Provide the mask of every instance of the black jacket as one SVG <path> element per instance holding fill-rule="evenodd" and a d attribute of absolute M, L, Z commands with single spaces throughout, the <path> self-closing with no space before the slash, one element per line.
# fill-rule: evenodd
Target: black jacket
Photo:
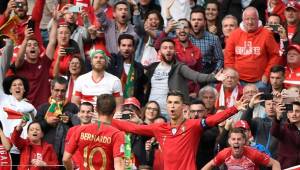
<path fill-rule="evenodd" d="M 143 106 L 145 103 L 144 86 L 147 81 L 142 64 L 135 61 L 132 62 L 132 63 L 134 67 L 134 97 L 135 97 L 140 101 Z M 108 72 L 114 75 L 120 79 L 124 70 L 124 66 L 123 64 L 124 62 L 123 57 L 122 55 L 118 53 L 119 54 L 111 54 L 111 60 L 109 65 L 107 69 Z"/>

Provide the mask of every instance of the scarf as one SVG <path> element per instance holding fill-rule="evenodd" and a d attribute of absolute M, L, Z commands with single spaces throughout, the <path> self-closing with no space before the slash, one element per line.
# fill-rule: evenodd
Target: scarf
<path fill-rule="evenodd" d="M 45 119 L 50 116 L 53 116 L 58 117 L 63 114 L 62 111 L 63 111 L 63 107 L 65 106 L 67 102 L 66 100 L 62 101 L 57 101 L 54 99 L 50 97 L 49 101 L 50 105 L 45 115 Z"/>
<path fill-rule="evenodd" d="M 226 101 L 225 96 L 223 83 L 221 86 L 219 100 L 219 106 L 225 106 L 230 107 L 234 105 L 237 99 L 238 95 L 238 86 L 235 87 L 232 92 L 230 98 L 228 102 L 226 103 L 228 103 L 226 106 L 225 99 Z"/>

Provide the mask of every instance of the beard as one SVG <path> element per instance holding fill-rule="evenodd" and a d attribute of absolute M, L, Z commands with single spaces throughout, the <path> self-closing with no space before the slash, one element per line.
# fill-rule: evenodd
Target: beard
<path fill-rule="evenodd" d="M 162 60 L 168 64 L 172 64 L 175 60 L 175 57 L 174 54 L 171 60 L 166 59 L 165 55 L 162 54 Z"/>

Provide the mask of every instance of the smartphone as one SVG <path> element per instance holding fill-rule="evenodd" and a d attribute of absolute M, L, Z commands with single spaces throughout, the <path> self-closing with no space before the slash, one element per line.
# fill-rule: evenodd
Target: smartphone
<path fill-rule="evenodd" d="M 79 13 L 81 10 L 81 6 L 72 6 L 68 8 L 68 12 L 77 13 Z"/>
<path fill-rule="evenodd" d="M 34 21 L 30 19 L 28 22 L 28 28 L 29 28 L 33 29 L 31 30 L 34 31 L 35 25 L 35 21 Z"/>
<path fill-rule="evenodd" d="M 175 29 L 183 29 L 185 27 L 184 23 L 180 22 L 177 22 L 175 27 L 177 28 Z"/>
<path fill-rule="evenodd" d="M 131 114 L 129 113 L 123 113 L 121 119 L 127 120 L 131 119 Z"/>
<path fill-rule="evenodd" d="M 16 4 L 16 8 L 23 8 L 24 4 L 23 6 L 23 2 L 15 2 Z"/>
<path fill-rule="evenodd" d="M 285 104 L 285 110 L 288 111 L 292 111 L 293 109 L 293 104 Z"/>
<path fill-rule="evenodd" d="M 274 25 L 276 24 L 272 25 L 268 25 L 271 27 L 273 31 L 274 32 L 278 32 L 278 29 L 280 25 L 276 25 L 278 24 Z"/>
<path fill-rule="evenodd" d="M 67 54 L 74 54 L 76 50 L 75 51 L 75 47 L 68 47 L 64 48 L 64 49 Z"/>
<path fill-rule="evenodd" d="M 263 93 L 265 94 L 261 94 L 260 99 L 263 100 L 273 100 L 273 94 L 267 93 Z"/>

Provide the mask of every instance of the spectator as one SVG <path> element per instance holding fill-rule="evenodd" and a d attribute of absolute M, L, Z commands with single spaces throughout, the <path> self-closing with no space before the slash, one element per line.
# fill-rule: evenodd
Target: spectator
<path fill-rule="evenodd" d="M 189 107 L 190 113 L 190 119 L 194 119 L 205 118 L 208 116 L 207 109 L 206 110 L 205 105 L 203 101 L 197 99 L 193 99 L 195 100 L 192 100 Z"/>
<path fill-rule="evenodd" d="M 72 135 L 73 136 L 77 129 L 81 127 L 82 126 L 87 125 L 91 123 L 92 117 L 94 113 L 94 107 L 91 103 L 87 102 L 83 102 L 79 107 L 79 111 L 77 114 L 78 117 L 80 121 L 80 125 L 75 126 L 69 129 L 66 136 L 65 141 L 65 147 L 71 139 Z M 79 150 L 76 150 L 76 151 L 73 156 L 72 159 L 75 168 L 79 168 L 81 163 L 83 162 L 83 161 L 80 154 Z"/>
<path fill-rule="evenodd" d="M 300 85 L 300 77 L 299 73 L 300 69 L 300 45 L 295 44 L 291 44 L 288 49 L 287 56 L 287 65 L 285 69 L 285 79 L 284 81 L 285 87 L 296 86 Z"/>
<path fill-rule="evenodd" d="M 221 27 L 221 23 L 219 17 L 220 5 L 218 1 L 216 0 L 207 0 L 205 6 L 205 17 L 207 22 L 206 23 L 206 27 L 209 32 L 218 36 L 220 36 L 222 31 Z"/>
<path fill-rule="evenodd" d="M 160 13 L 161 11 L 161 6 L 155 4 L 153 0 L 139 0 L 137 4 L 138 5 L 138 9 L 140 13 L 141 18 L 142 20 L 146 20 L 147 13 L 154 10 Z M 130 0 L 133 1 L 135 0 Z M 163 21 L 162 22 L 163 24 Z"/>
<path fill-rule="evenodd" d="M 139 39 L 136 50 L 135 56 L 135 60 L 139 62 L 145 66 L 147 66 L 159 60 L 158 55 L 157 57 L 157 52 L 154 47 L 154 43 L 157 38 L 158 34 L 162 31 L 164 23 L 163 24 L 163 19 L 159 11 L 153 10 L 147 12 L 144 19 L 142 19 L 140 13 L 136 10 L 138 10 L 137 6 L 135 4 L 134 9 L 133 22 L 135 26 L 137 34 L 139 35 Z"/>
<path fill-rule="evenodd" d="M 186 19 L 179 19 L 179 20 L 175 22 L 174 20 L 169 21 L 168 25 L 165 29 L 165 31 L 161 33 L 159 38 L 158 39 L 159 42 L 168 35 L 171 31 L 175 29 L 176 31 L 176 37 L 174 38 L 176 55 L 177 60 L 185 64 L 195 71 L 200 71 L 202 70 L 201 65 L 201 60 L 202 58 L 201 53 L 199 48 L 198 48 L 194 45 L 192 43 L 189 39 L 190 25 L 189 21 Z M 193 97 L 196 97 L 198 91 L 199 91 L 200 87 L 197 82 L 189 81 L 188 83 L 189 91 L 189 95 Z M 155 43 L 160 45 L 160 43 Z"/>
<path fill-rule="evenodd" d="M 206 73 L 213 73 L 211 72 L 217 73 L 223 66 L 223 57 L 222 48 L 218 37 L 206 31 L 205 32 L 205 27 L 206 23 L 205 14 L 204 10 L 197 8 L 196 8 L 192 10 L 190 17 L 191 27 L 192 29 L 189 37 L 192 43 L 200 49 L 201 49 L 202 58 L 202 62 L 201 66 L 202 70 L 201 72 Z"/>
<path fill-rule="evenodd" d="M 201 88 L 199 92 L 199 94 L 198 96 L 201 101 L 205 104 L 205 108 L 207 109 L 207 113 L 209 114 L 213 114 L 216 113 L 217 109 L 216 111 L 215 104 L 218 97 L 218 93 L 216 89 L 210 86 L 206 86 L 202 88 Z"/>
<path fill-rule="evenodd" d="M 277 93 L 281 93 L 281 92 L 284 88 L 284 84 L 283 84 L 285 77 L 285 68 L 283 66 L 279 65 L 274 65 L 270 70 L 270 81 L 269 79 L 270 84 L 268 84 L 267 88 L 263 91 L 266 93 L 270 93 L 274 94 Z"/>
<path fill-rule="evenodd" d="M 0 109 L 1 113 L 0 116 L 0 120 L 2 123 L 5 130 L 3 131 L 6 137 L 10 137 L 11 133 L 12 133 L 14 128 L 19 122 L 19 120 L 15 119 L 9 119 L 8 114 L 9 113 L 5 113 L 4 108 L 6 108 L 19 112 L 24 115 L 32 115 L 28 117 L 30 122 L 31 122 L 33 117 L 36 115 L 36 111 L 33 105 L 28 102 L 27 102 L 25 98 L 28 93 L 29 89 L 29 84 L 27 80 L 25 78 L 17 76 L 10 76 L 6 78 L 5 78 L 3 82 L 3 91 L 0 92 Z M 13 165 L 19 165 L 19 157 L 20 151 L 14 146 L 13 146 L 10 151 L 11 156 Z M 21 137 L 26 138 L 27 137 L 27 133 L 23 132 Z"/>
<path fill-rule="evenodd" d="M 66 79 L 62 77 L 55 77 L 51 83 L 51 94 L 50 98 L 48 102 L 43 104 L 39 107 L 36 119 L 41 125 L 44 130 L 44 135 L 43 139 L 48 143 L 53 145 L 56 152 L 57 157 L 60 163 L 63 155 L 65 138 L 68 130 L 71 127 L 75 124 L 73 121 L 74 114 L 78 113 L 78 109 L 76 105 L 65 100 L 65 95 L 67 88 L 68 83 Z"/>
<path fill-rule="evenodd" d="M 58 74 L 61 75 L 67 75 L 70 60 L 75 56 L 80 57 L 84 60 L 84 56 L 81 56 L 81 53 L 79 45 L 75 41 L 71 39 L 73 29 L 75 29 L 76 25 L 68 23 L 70 22 L 74 22 L 76 21 L 74 16 L 78 14 L 73 14 L 72 12 L 68 12 L 68 6 L 64 6 L 61 10 L 55 12 L 54 16 L 51 23 L 51 28 L 50 28 L 53 33 L 52 43 L 48 43 L 50 47 L 55 49 L 53 63 L 52 61 L 51 67 L 49 71 L 50 76 L 53 77 Z M 63 16 L 66 19 L 62 19 Z M 75 40 L 78 41 L 78 39 Z M 56 37 L 58 38 L 53 38 Z"/>
<path fill-rule="evenodd" d="M 242 129 L 236 128 L 230 132 L 228 142 L 230 145 L 230 147 L 226 148 L 217 154 L 216 157 L 203 167 L 202 170 L 210 170 L 214 168 L 212 167 L 217 167 L 224 163 L 227 167 L 229 169 L 234 168 L 245 169 L 250 168 L 258 170 L 260 165 L 268 167 L 272 167 L 272 169 L 277 170 L 281 170 L 279 162 L 273 159 L 267 155 L 258 151 L 258 150 L 252 148 L 244 145 L 246 145 L 247 138 L 246 135 Z"/>
<path fill-rule="evenodd" d="M 100 50 L 91 50 L 90 53 L 92 67 L 92 71 L 89 72 L 78 77 L 75 83 L 74 89 L 75 91 L 72 98 L 72 102 L 79 106 L 79 104 L 85 101 L 91 102 L 95 107 L 96 103 L 96 99 L 99 94 L 113 94 L 116 98 L 117 106 L 118 110 L 123 100 L 122 85 L 120 79 L 115 76 L 111 74 L 106 72 L 105 69 L 109 62 L 109 58 L 106 56 L 104 51 Z M 97 115 L 93 115 L 95 120 Z"/>
<path fill-rule="evenodd" d="M 284 15 L 285 15 L 286 19 L 286 23 L 288 39 L 289 39 L 290 43 L 294 43 L 299 44 L 300 42 L 300 17 L 299 19 L 300 5 L 296 0 L 292 0 L 287 3 Z"/>
<path fill-rule="evenodd" d="M 157 62 L 150 65 L 148 70 L 146 74 L 148 78 L 149 83 L 149 87 L 146 94 L 149 99 L 147 100 L 152 100 L 157 101 L 160 105 L 161 110 L 163 116 L 167 117 L 166 106 L 166 97 L 169 90 L 178 90 L 183 92 L 185 101 L 188 101 L 188 91 L 187 80 L 191 80 L 199 82 L 210 82 L 218 80 L 222 80 L 225 77 L 223 73 L 219 72 L 218 74 L 202 74 L 198 72 L 192 71 L 189 67 L 182 63 L 177 61 L 175 58 L 175 42 L 170 39 L 164 39 L 161 44 L 160 48 L 161 58 L 162 56 L 161 62 Z"/>
<path fill-rule="evenodd" d="M 9 152 L 12 146 L 11 147 L 11 143 L 8 137 L 6 137 L 3 131 L 2 123 L 0 121 L 0 155 L 2 158 L 0 161 L 0 166 L 4 166 L 0 169 L 5 170 L 11 170 L 12 161 L 10 156 Z"/>
<path fill-rule="evenodd" d="M 96 169 L 100 169 L 104 164 L 102 163 L 106 162 L 104 169 L 110 169 L 123 170 L 125 169 L 123 161 L 124 147 L 124 133 L 114 128 L 109 125 L 112 119 L 114 112 L 116 108 L 116 103 L 113 95 L 105 94 L 101 94 L 97 99 L 97 104 L 96 108 L 98 113 L 98 117 L 97 124 L 91 124 L 79 127 L 74 133 L 74 134 L 67 145 L 64 154 L 63 161 L 66 169 L 69 170 L 73 169 L 72 161 L 71 159 L 76 150 L 78 150 L 81 156 L 86 155 L 85 159 L 80 164 L 80 169 L 84 169 L 84 167 L 91 169 L 92 166 Z M 92 135 L 102 139 L 103 137 L 103 142 L 99 142 L 94 140 L 87 140 L 90 138 L 82 138 L 81 134 Z M 84 153 L 89 153 L 87 155 Z M 90 154 L 94 153 L 94 155 Z M 99 151 L 101 152 L 94 152 Z"/>
<path fill-rule="evenodd" d="M 74 86 L 75 82 L 79 76 L 85 73 L 85 64 L 82 58 L 74 56 L 70 61 L 68 69 L 67 77 L 68 83 L 68 87 L 66 93 L 66 100 L 71 101 L 73 93 L 74 93 Z M 59 70 L 59 66 L 57 63 L 54 67 L 54 70 Z M 55 73 L 54 77 L 60 76 L 58 74 L 58 71 L 55 71 Z"/>
<path fill-rule="evenodd" d="M 272 14 L 277 14 L 284 23 L 285 19 L 284 13 L 285 9 L 285 5 L 283 1 L 281 0 L 267 0 L 267 7 L 265 15 L 267 21 L 269 17 Z"/>
<path fill-rule="evenodd" d="M 146 125 L 138 125 L 131 123 L 123 121 L 113 120 L 112 125 L 120 129 L 137 134 L 150 136 L 154 136 L 159 143 L 161 147 L 164 160 L 164 169 L 183 169 L 196 170 L 196 165 L 195 163 L 196 159 L 196 152 L 195 148 L 197 148 L 200 141 L 204 128 L 211 127 L 215 125 L 234 114 L 239 110 L 243 109 L 246 104 L 245 102 L 238 102 L 235 106 L 230 108 L 227 110 L 216 115 L 211 116 L 205 119 L 189 119 L 187 120 L 183 118 L 183 105 L 184 95 L 177 91 L 172 91 L 168 93 L 167 102 L 168 113 L 170 117 L 170 123 L 165 123 Z M 181 152 L 184 150 L 186 152 Z"/>
<path fill-rule="evenodd" d="M 298 132 L 300 127 L 300 103 L 297 101 L 292 104 L 293 109 L 291 110 L 293 111 L 287 111 L 287 115 L 288 121 L 284 122 L 284 126 L 280 122 L 282 121 L 284 109 L 282 112 L 282 110 L 276 113 L 276 117 L 277 118 L 273 119 L 271 130 L 271 134 L 278 140 L 279 144 L 278 151 L 278 155 L 277 159 L 280 163 L 283 169 L 298 165 L 299 165 L 300 161 L 299 157 L 298 156 L 300 151 L 299 148 L 299 142 L 298 142 L 300 137 Z"/>
<path fill-rule="evenodd" d="M 239 73 L 241 85 L 245 85 L 247 83 L 256 83 L 257 88 L 264 88 L 268 82 L 269 72 L 271 67 L 279 62 L 279 47 L 274 38 L 272 34 L 265 28 L 259 25 L 259 16 L 257 10 L 253 7 L 248 7 L 243 13 L 243 21 L 240 27 L 231 33 L 230 37 L 228 39 L 227 44 L 225 50 L 225 67 L 230 67 L 235 69 Z M 265 68 L 263 69 L 255 69 L 258 67 L 258 63 L 260 68 Z"/>
<path fill-rule="evenodd" d="M 254 95 L 250 101 L 248 109 L 244 112 L 241 118 L 242 120 L 246 120 L 250 126 L 251 130 L 251 133 L 253 137 L 254 143 L 262 144 L 271 155 L 270 156 L 275 159 L 277 158 L 277 146 L 278 142 L 276 138 L 272 136 L 270 130 L 272 125 L 272 121 L 276 116 L 275 108 L 275 104 L 272 99 L 271 101 L 270 99 L 265 100 L 261 100 L 261 95 L 263 95 L 263 93 L 259 93 L 255 95 Z M 265 112 L 266 112 L 266 116 L 265 118 L 261 118 L 259 117 L 253 118 L 253 112 L 254 106 L 264 102 Z"/>
<path fill-rule="evenodd" d="M 281 56 L 280 61 L 281 59 L 281 63 L 279 64 L 285 65 L 286 63 L 286 58 L 283 56 L 286 56 L 286 50 L 288 46 L 289 42 L 287 35 L 287 31 L 286 30 L 282 24 L 280 16 L 276 14 L 270 14 L 270 15 L 267 20 L 267 22 L 265 26 L 265 28 L 270 29 L 268 30 L 272 31 L 274 37 L 277 43 L 279 44 L 280 48 L 279 55 Z"/>
<path fill-rule="evenodd" d="M 227 15 L 223 18 L 222 23 L 222 31 L 223 35 L 222 33 L 220 40 L 221 40 L 222 49 L 225 49 L 226 42 L 231 32 L 235 30 L 237 27 L 238 29 L 238 22 L 236 18 L 232 15 Z"/>
<path fill-rule="evenodd" d="M 161 116 L 159 104 L 155 101 L 148 101 L 145 106 L 143 110 L 142 111 L 141 116 L 145 124 L 152 124 L 156 118 Z"/>
<path fill-rule="evenodd" d="M 34 29 L 33 31 L 38 43 L 41 50 L 43 46 L 42 40 L 41 33 L 39 28 L 41 19 L 42 19 L 44 4 L 45 4 L 45 0 L 41 0 L 36 3 L 35 4 L 33 8 L 32 14 L 35 14 L 31 16 L 27 15 L 28 9 L 28 4 L 27 0 L 10 0 L 4 13 L 0 18 L 0 25 L 2 25 L 10 19 L 11 14 L 12 10 L 15 14 L 11 16 L 17 16 L 20 22 L 16 22 L 12 29 L 15 29 L 14 35 L 9 35 L 14 37 L 16 42 L 15 42 L 17 46 L 22 44 L 23 41 L 25 37 L 25 31 L 29 20 L 32 20 L 34 23 Z M 16 3 L 21 4 L 17 6 L 16 7 Z"/>
<path fill-rule="evenodd" d="M 147 81 L 146 77 L 144 74 L 144 69 L 141 63 L 139 63 L 134 60 L 135 46 L 135 41 L 133 36 L 129 34 L 121 34 L 118 39 L 118 46 L 119 52 L 115 54 L 116 53 L 112 53 L 111 56 L 109 66 L 107 69 L 107 71 L 120 79 L 122 84 L 123 90 L 124 98 L 135 97 L 144 105 L 145 103 L 144 87 Z"/>
<path fill-rule="evenodd" d="M 218 98 L 216 101 L 216 107 L 223 106 L 230 107 L 234 105 L 236 101 L 240 99 L 242 96 L 242 87 L 239 83 L 239 75 L 237 71 L 231 68 L 227 68 L 223 70 L 227 75 L 227 76 L 222 82 L 222 84 L 218 84 L 216 87 L 216 88 L 218 91 Z"/>
<path fill-rule="evenodd" d="M 18 167 L 19 170 L 36 169 L 34 168 L 40 169 L 44 169 L 44 168 L 52 170 L 57 170 L 60 169 L 54 165 L 58 165 L 57 155 L 56 157 L 55 151 L 52 145 L 48 143 L 43 140 L 44 133 L 41 126 L 38 122 L 33 122 L 28 125 L 28 127 L 27 131 L 28 135 L 27 139 L 21 138 L 20 136 L 23 130 L 27 123 L 26 121 L 22 121 L 19 125 L 15 127 L 14 132 L 13 132 L 11 137 L 12 143 L 14 143 L 20 150 L 21 155 L 20 158 L 20 167 Z M 52 167 L 47 167 L 50 166 Z"/>
<path fill-rule="evenodd" d="M 120 1 L 114 4 L 114 10 L 113 14 L 114 16 L 114 20 L 110 20 L 106 17 L 103 8 L 96 12 L 96 14 L 98 21 L 101 25 L 102 29 L 104 30 L 105 36 L 106 47 L 109 52 L 112 53 L 118 53 L 118 45 L 117 41 L 119 36 L 120 35 L 125 33 L 134 36 L 137 41 L 138 37 L 134 29 L 134 26 L 129 23 L 129 10 L 128 3 L 125 1 Z"/>
<path fill-rule="evenodd" d="M 15 71 L 18 76 L 24 77 L 28 79 L 30 88 L 28 92 L 28 98 L 31 103 L 36 107 L 37 107 L 45 102 L 47 102 L 50 94 L 49 71 L 53 57 L 54 52 L 54 48 L 49 45 L 46 50 L 46 53 L 42 53 L 39 48 L 39 42 L 35 39 L 33 31 L 29 27 L 25 32 L 25 37 L 21 45 L 15 62 L 13 65 L 15 67 Z M 50 45 L 53 41 L 53 37 L 54 32 L 51 32 Z"/>

